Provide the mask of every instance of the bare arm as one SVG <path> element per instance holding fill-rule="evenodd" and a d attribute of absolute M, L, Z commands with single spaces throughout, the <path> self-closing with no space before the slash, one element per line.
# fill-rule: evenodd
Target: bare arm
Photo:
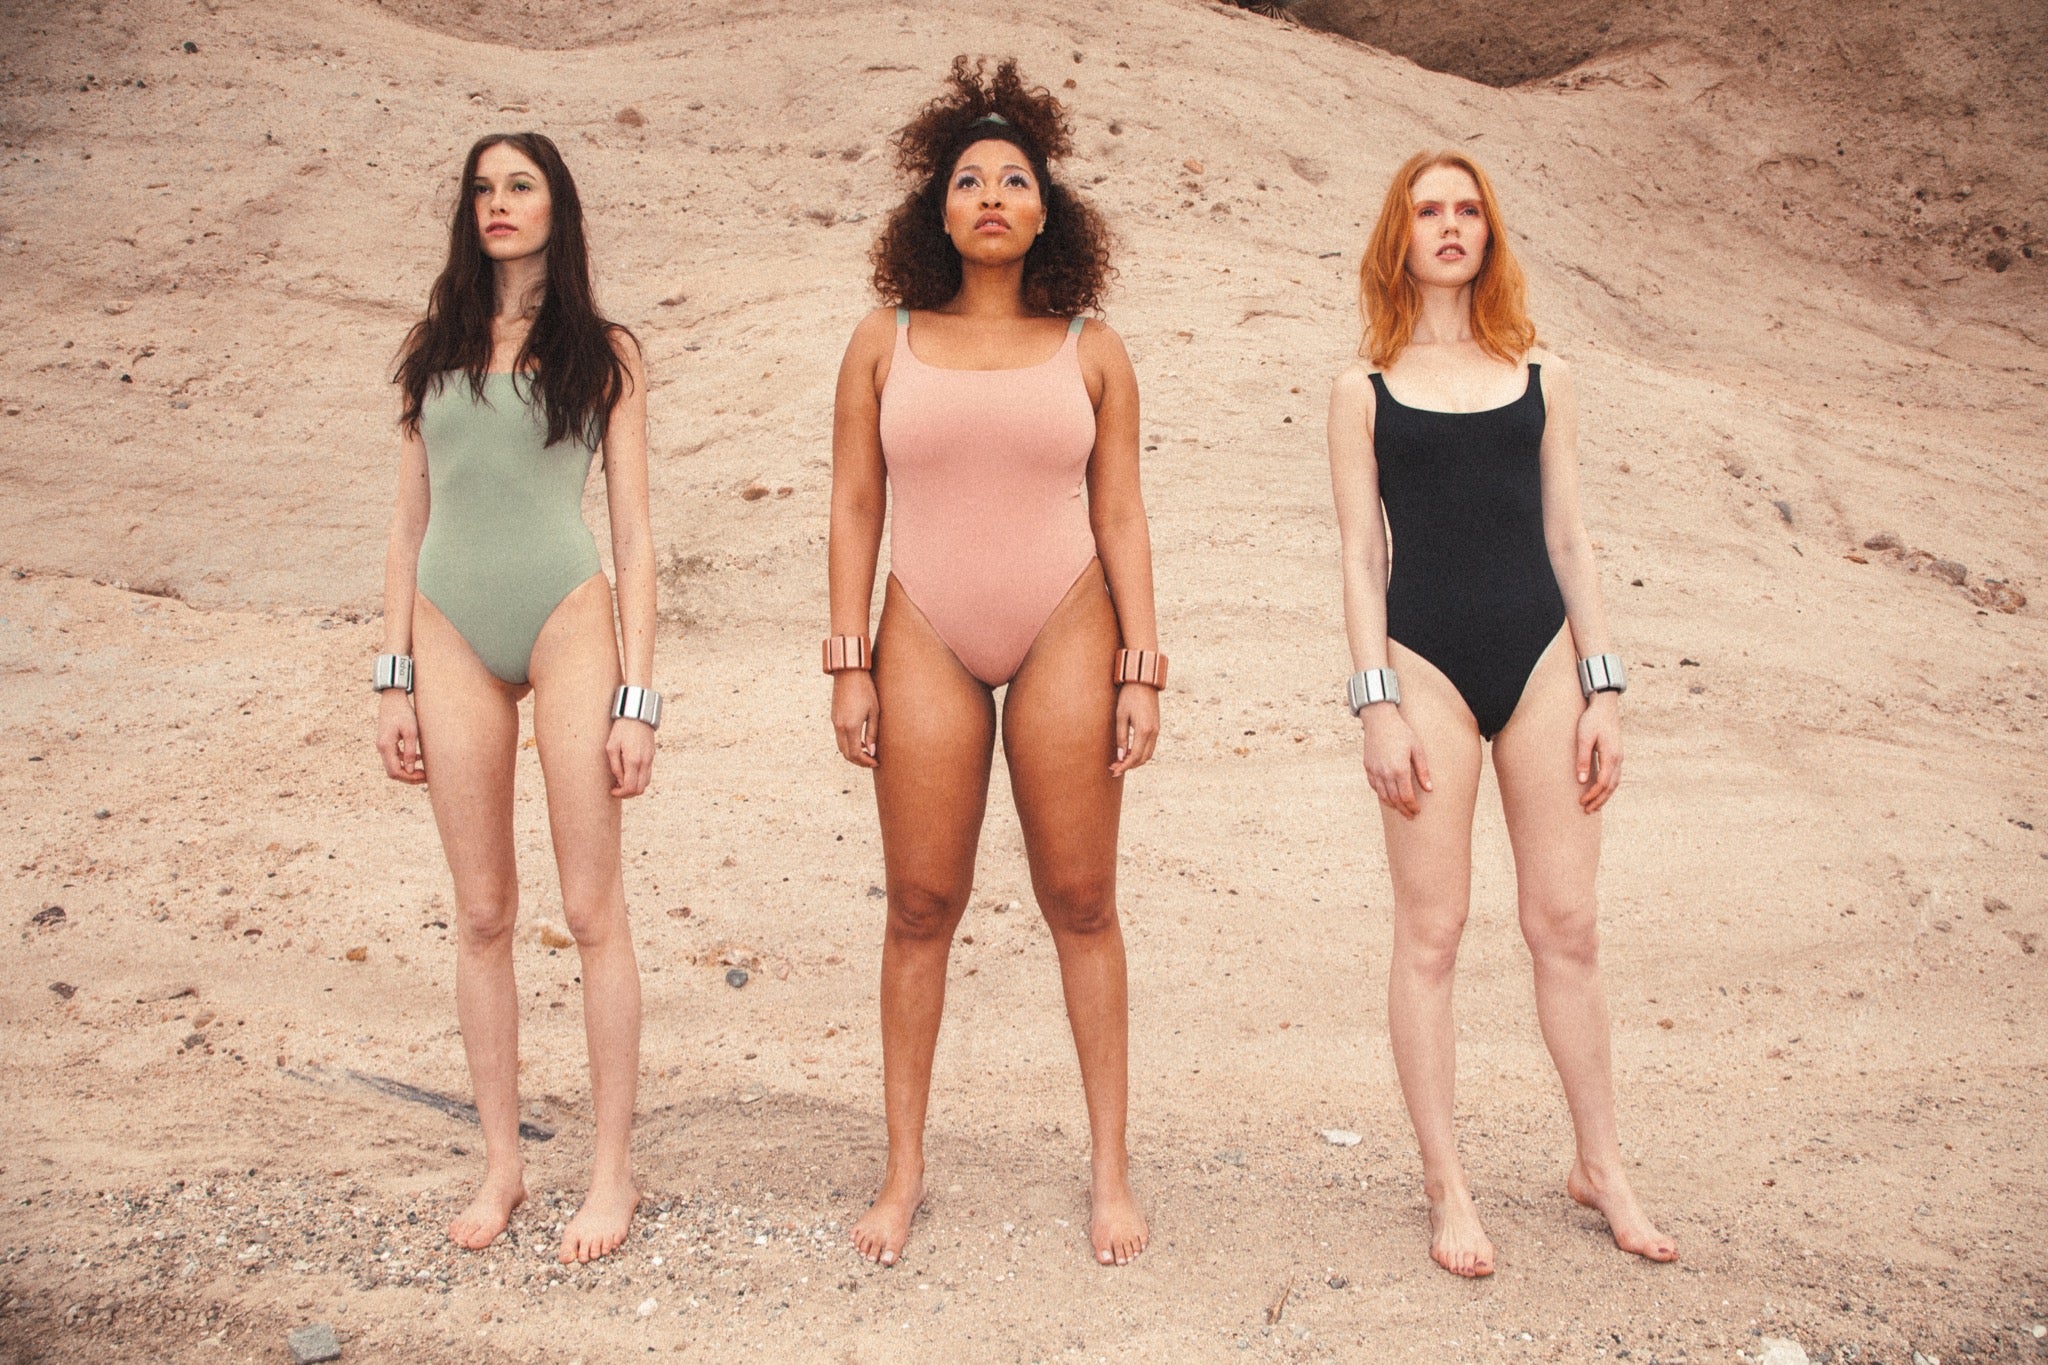
<path fill-rule="evenodd" d="M 655 556 L 652 542 L 647 437 L 647 386 L 641 354 L 632 341 L 620 334 L 615 344 L 628 373 L 629 386 L 610 412 L 603 449 L 604 465 L 626 683 L 652 689 L 654 643 L 657 611 Z"/>
<path fill-rule="evenodd" d="M 1119 335 L 1105 324 L 1089 322 L 1081 337 L 1082 361 L 1096 409 L 1096 439 L 1087 472 L 1091 528 L 1118 622 L 1123 648 L 1159 651 L 1148 519 L 1141 490 L 1139 447 L 1139 396 L 1135 372 Z M 1134 681 L 1119 687 L 1115 722 L 1116 744 L 1110 771 L 1118 776 L 1147 762 L 1155 751 L 1159 727 L 1159 690 Z"/>
<path fill-rule="evenodd" d="M 836 386 L 833 433 L 833 470 L 828 549 L 829 633 L 868 637 L 875 577 L 886 506 L 886 479 L 879 429 L 880 393 L 895 336 L 892 310 L 875 310 L 857 326 L 844 355 Z M 833 721 L 839 749 L 848 760 L 864 767 L 877 766 L 879 708 L 871 674 L 864 670 L 846 670 L 834 675 Z"/>
<path fill-rule="evenodd" d="M 1345 624 L 1354 671 L 1391 667 L 1386 608 L 1390 561 L 1374 442 L 1376 394 L 1364 365 L 1352 365 L 1334 382 L 1326 424 L 1333 492 L 1340 534 Z M 1427 760 L 1419 741 L 1396 705 L 1383 702 L 1366 706 L 1358 713 L 1363 737 L 1363 762 L 1371 785 L 1381 801 L 1410 819 L 1419 813 L 1421 797 L 1432 785 Z"/>
<path fill-rule="evenodd" d="M 394 512 L 387 544 L 384 596 L 384 653 L 410 655 L 418 559 L 430 512 L 430 489 L 424 441 L 417 431 L 406 432 L 401 446 Z M 388 689 L 379 695 L 377 745 L 389 777 L 416 785 L 426 780 L 416 719 L 409 694 L 401 689 Z"/>
<path fill-rule="evenodd" d="M 1571 371 L 1561 358 L 1543 353 L 1541 379 L 1547 419 L 1540 451 L 1545 540 L 1550 562 L 1564 602 L 1574 648 L 1579 657 L 1611 652 L 1612 646 L 1591 543 L 1580 508 L 1576 399 Z M 1618 784 L 1622 759 L 1618 696 L 1604 691 L 1591 697 L 1578 725 L 1577 776 L 1582 786 L 1581 805 L 1589 812 L 1600 810 Z"/>

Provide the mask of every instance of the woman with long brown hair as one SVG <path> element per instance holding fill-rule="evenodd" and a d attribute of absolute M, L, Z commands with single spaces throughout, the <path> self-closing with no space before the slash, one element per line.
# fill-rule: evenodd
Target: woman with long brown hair
<path fill-rule="evenodd" d="M 1362 725 L 1365 772 L 1381 806 L 1396 905 L 1389 979 L 1389 1038 L 1421 1153 L 1433 1259 L 1460 1276 L 1490 1275 L 1495 1259 L 1456 1151 L 1452 977 L 1471 892 L 1471 832 L 1484 747 L 1489 742 L 1515 862 L 1520 924 L 1532 954 L 1538 1021 L 1564 1088 L 1577 1142 L 1568 1193 L 1603 1214 L 1619 1247 L 1656 1261 L 1676 1259 L 1676 1247 L 1641 1210 L 1622 1167 L 1595 919 L 1601 810 L 1620 780 L 1622 662 L 1613 651 L 1590 544 L 1579 510 L 1574 387 L 1564 361 L 1539 347 L 1491 184 L 1477 164 L 1459 152 L 1417 154 L 1396 173 L 1360 268 L 1365 357 L 1335 381 L 1327 432 L 1342 547 L 1345 619 L 1354 666 L 1347 699 Z"/>
<path fill-rule="evenodd" d="M 1114 893 L 1122 777 L 1152 757 L 1166 663 L 1157 651 L 1147 522 L 1139 485 L 1137 380 L 1117 333 L 1092 318 L 1109 275 L 1107 235 L 1096 213 L 1051 173 L 1072 142 L 1066 114 L 1048 91 L 1026 87 L 1012 60 L 990 72 L 957 58 L 944 91 L 895 136 L 898 166 L 916 185 L 892 214 L 874 250 L 874 287 L 887 303 L 856 327 L 836 387 L 826 670 L 834 675 L 832 720 L 843 757 L 874 772 L 888 894 L 880 989 L 888 1159 L 878 1195 L 851 1235 L 864 1257 L 894 1265 L 925 1193 L 923 1135 L 951 941 L 969 899 L 998 723 L 1036 896 L 1056 946 L 1092 1132 L 1089 1239 L 1098 1263 L 1127 1264 L 1149 1235 L 1127 1175 L 1127 973 Z M 885 512 L 892 494 L 891 570 L 873 648 L 867 634 Z"/>
<path fill-rule="evenodd" d="M 452 1240 L 474 1250 L 491 1244 L 526 1197 L 519 1143 L 518 1002 L 512 958 L 518 891 L 512 818 L 519 701 L 530 693 L 566 923 L 579 951 L 595 1125 L 595 1155 L 588 1195 L 561 1235 L 560 1261 L 591 1261 L 620 1245 L 639 1199 L 629 1156 L 640 1030 L 640 984 L 626 912 L 620 853 L 620 803 L 648 786 L 661 703 L 652 689 L 655 596 L 646 457 L 646 381 L 631 333 L 602 317 L 592 296 L 579 195 L 554 143 L 536 132 L 485 136 L 466 155 L 446 260 L 424 317 L 407 337 L 396 376 L 402 399 L 398 496 L 386 560 L 384 653 L 377 658 L 378 744 L 389 777 L 427 788 L 455 887 L 457 1012 L 482 1129 L 486 1170 L 480 1190 L 447 1227 Z M 581 514 L 582 490 L 595 452 L 602 453 L 624 646 L 623 673 L 612 592 Z"/>

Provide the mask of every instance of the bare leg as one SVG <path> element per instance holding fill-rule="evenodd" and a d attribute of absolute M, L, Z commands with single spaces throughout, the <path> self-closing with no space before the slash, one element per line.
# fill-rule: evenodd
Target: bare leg
<path fill-rule="evenodd" d="M 1037 899 L 1054 939 L 1085 1093 L 1091 1132 L 1091 1244 L 1098 1263 L 1125 1265 L 1146 1247 L 1150 1231 L 1129 1180 L 1126 1129 L 1128 1102 L 1128 1007 L 1125 949 L 1117 913 L 1115 879 L 1122 779 L 1110 776 L 1116 696 L 1106 665 L 1120 642 L 1116 619 L 1099 567 L 1091 566 L 1048 620 L 1006 696 L 1003 717 L 1004 745 Z"/>
<path fill-rule="evenodd" d="M 934 1056 L 941 1022 L 951 942 L 970 895 L 992 757 L 995 712 L 989 690 L 963 668 L 891 576 L 887 584 L 873 667 L 879 698 L 879 739 L 875 779 L 886 869 L 888 901 L 880 990 L 888 1157 L 879 1193 L 850 1235 L 861 1256 L 884 1265 L 896 1264 L 925 1191 L 923 1141 Z"/>
<path fill-rule="evenodd" d="M 413 648 L 418 667 L 415 701 L 429 773 L 428 791 L 454 884 L 457 928 L 456 994 L 458 1019 L 482 1129 L 486 1163 L 484 1182 L 472 1201 L 448 1225 L 449 1238 L 467 1249 L 481 1250 L 503 1233 L 511 1214 L 526 1198 L 518 1131 L 518 1005 L 512 950 L 518 893 L 512 818 L 517 730 L 516 691 L 493 677 L 449 621 L 421 596 L 415 602 Z"/>
<path fill-rule="evenodd" d="M 1472 823 L 1481 762 L 1480 739 L 1468 707 L 1447 678 L 1417 654 L 1393 644 L 1392 661 L 1403 686 L 1402 714 L 1419 738 L 1431 768 L 1434 790 L 1421 796 L 1421 812 L 1412 819 L 1382 805 L 1395 908 L 1388 994 L 1390 1040 L 1403 1093 L 1419 1145 L 1432 1235 L 1430 1256 L 1446 1269 L 1466 1277 L 1492 1274 L 1495 1250 L 1485 1233 L 1459 1160 L 1454 1128 L 1455 1042 L 1452 1003 L 1455 965 L 1470 900 Z"/>
<path fill-rule="evenodd" d="M 624 1241 L 639 1199 L 631 1164 L 631 1129 L 639 1062 L 641 988 L 626 909 L 620 854 L 621 813 L 606 753 L 611 695 L 620 677 L 610 586 L 600 574 L 585 582 L 558 606 L 541 633 L 532 658 L 537 743 L 546 784 L 552 841 L 560 878 L 566 923 L 578 946 L 595 1127 L 592 1177 L 585 1199 L 564 1230 L 557 1256 L 562 1263 L 587 1262 L 608 1254 Z"/>
<path fill-rule="evenodd" d="M 1507 728 L 1496 739 L 1494 756 L 1516 868 L 1520 922 L 1532 955 L 1539 1024 L 1562 1083 L 1573 1122 L 1578 1153 L 1567 1183 L 1572 1198 L 1603 1213 L 1619 1247 L 1655 1261 L 1676 1260 L 1676 1243 L 1658 1231 L 1638 1203 L 1624 1173 L 1618 1139 L 1607 1008 L 1599 966 L 1595 886 L 1600 843 L 1601 817 L 1581 810 L 1575 771 L 1576 726 L 1583 707 L 1574 671 L 1569 631 L 1554 641 L 1538 665 Z"/>

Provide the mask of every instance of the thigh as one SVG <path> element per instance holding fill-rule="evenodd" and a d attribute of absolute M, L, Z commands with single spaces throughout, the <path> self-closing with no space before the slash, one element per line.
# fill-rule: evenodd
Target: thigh
<path fill-rule="evenodd" d="M 1397 916 L 1405 906 L 1453 905 L 1461 918 L 1469 892 L 1472 826 L 1482 758 L 1482 743 L 1469 708 L 1450 680 L 1428 660 L 1396 642 L 1390 642 L 1390 661 L 1401 683 L 1401 715 L 1416 735 L 1431 774 L 1432 789 L 1419 795 L 1419 813 L 1411 819 L 1381 803 Z"/>
<path fill-rule="evenodd" d="M 1123 780 L 1109 774 L 1115 747 L 1116 685 L 1110 676 L 1121 635 L 1099 563 L 1092 563 L 1044 624 L 1005 697 L 1002 724 L 1005 756 L 1034 881 L 1113 878 Z"/>
<path fill-rule="evenodd" d="M 1530 676 L 1514 715 L 1494 741 L 1494 761 L 1516 867 L 1518 888 L 1523 901 L 1565 902 L 1592 897 L 1601 836 L 1601 814 L 1584 812 L 1579 802 L 1582 789 L 1576 778 L 1577 725 L 1584 709 L 1569 630 L 1565 629 L 1551 642 Z"/>
<path fill-rule="evenodd" d="M 426 763 L 428 792 L 460 905 L 481 906 L 516 895 L 516 867 L 513 836 L 513 794 L 518 731 L 517 690 L 494 677 L 452 623 L 422 596 L 415 595 L 413 649 L 416 665 L 414 701 Z"/>
<path fill-rule="evenodd" d="M 987 795 L 995 725 L 994 703 L 987 687 L 969 674 L 891 575 L 887 581 L 873 664 L 878 700 L 876 791 L 887 872 L 893 887 L 913 887 L 963 899 L 968 892 Z"/>
<path fill-rule="evenodd" d="M 608 887 L 619 867 L 620 802 L 610 794 L 614 781 L 606 751 L 611 724 L 610 703 L 621 676 L 609 581 L 598 573 L 573 590 L 551 613 L 536 641 L 529 667 L 535 701 L 536 740 L 546 786 L 551 833 L 566 900 L 576 902 L 588 879 Z"/>

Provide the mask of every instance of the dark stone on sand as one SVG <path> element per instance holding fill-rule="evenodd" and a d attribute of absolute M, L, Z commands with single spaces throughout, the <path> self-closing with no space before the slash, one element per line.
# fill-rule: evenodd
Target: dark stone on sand
<path fill-rule="evenodd" d="M 31 924 L 40 927 L 49 927 L 61 924 L 66 920 L 66 913 L 62 907 L 57 905 L 50 905 L 39 911 L 31 917 Z"/>
<path fill-rule="evenodd" d="M 324 1323 L 314 1323 L 294 1329 L 287 1333 L 287 1344 L 295 1365 L 310 1365 L 339 1359 L 342 1353 L 340 1345 L 331 1326 Z"/>
<path fill-rule="evenodd" d="M 1968 575 L 1967 567 L 1958 561 L 1943 559 L 1937 559 L 1927 566 L 1931 575 L 1958 586 L 1963 585 Z"/>
<path fill-rule="evenodd" d="M 725 980 L 728 985 L 735 989 L 743 988 L 749 981 L 750 975 L 746 969 L 739 967 L 733 967 L 726 972 Z"/>
<path fill-rule="evenodd" d="M 1793 512 L 1789 502 L 1782 499 L 1773 499 L 1772 504 L 1785 524 L 1789 525 L 1793 524 Z"/>
<path fill-rule="evenodd" d="M 1904 542 L 1896 532 L 1888 531 L 1880 531 L 1867 538 L 1863 543 L 1863 548 L 1882 551 L 1887 550 L 1900 550 L 1904 548 Z"/>
<path fill-rule="evenodd" d="M 59 981 L 51 983 L 50 990 L 58 996 L 60 1000 L 68 1001 L 74 996 L 78 988 L 74 985 L 66 982 Z"/>

